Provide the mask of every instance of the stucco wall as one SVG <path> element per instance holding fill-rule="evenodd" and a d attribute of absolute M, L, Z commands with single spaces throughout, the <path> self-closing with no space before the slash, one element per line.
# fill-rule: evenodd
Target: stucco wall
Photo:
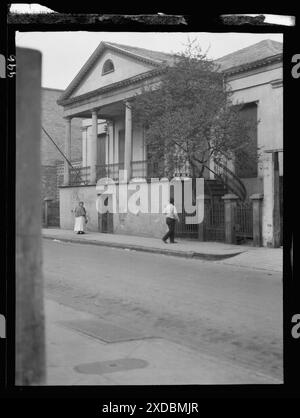
<path fill-rule="evenodd" d="M 159 238 L 163 236 L 168 229 L 165 222 L 165 217 L 161 214 L 146 214 L 140 213 L 136 215 L 129 213 L 125 214 L 114 214 L 114 232 L 118 234 L 122 234 L 153 237 Z"/>
<path fill-rule="evenodd" d="M 83 201 L 86 209 L 89 220 L 87 227 L 87 231 L 98 231 L 98 215 L 96 202 L 97 200 L 97 191 L 95 186 L 83 186 L 79 187 L 64 187 L 60 188 L 60 227 L 63 229 L 74 229 L 74 216 L 72 212 L 77 205 L 79 201 Z M 126 213 L 115 213 L 113 216 L 113 232 L 120 234 L 127 234 L 145 236 L 160 237 L 167 231 L 167 227 L 165 223 L 165 217 L 160 213 L 143 213 L 133 214 L 128 212 Z M 157 212 L 161 212 L 162 207 L 167 203 L 162 201 L 158 207 Z M 134 186 L 134 190 L 128 191 L 128 200 L 136 190 Z M 117 207 L 119 207 L 118 194 L 117 196 Z M 159 199 L 155 193 L 153 199 Z M 150 196 L 152 194 L 149 189 Z"/>
<path fill-rule="evenodd" d="M 86 93 L 115 82 L 121 81 L 122 80 L 153 69 L 154 67 L 149 64 L 143 63 L 118 53 L 110 51 L 106 51 L 102 55 L 81 84 L 72 94 L 71 97 L 72 97 Z M 115 71 L 104 75 L 102 75 L 102 68 L 104 63 L 107 59 L 111 59 L 114 65 Z"/>
<path fill-rule="evenodd" d="M 83 201 L 86 209 L 89 220 L 87 226 L 87 230 L 94 231 L 98 231 L 98 214 L 96 208 L 96 203 L 97 195 L 95 186 L 84 186 L 79 187 L 64 187 L 60 188 L 60 227 L 63 229 L 74 229 L 74 218 L 73 211 L 77 205 L 79 201 Z"/>
<path fill-rule="evenodd" d="M 282 79 L 282 66 L 254 74 L 250 74 L 230 81 L 230 85 L 233 92 L 232 101 L 236 103 L 257 101 L 258 118 L 257 137 L 259 152 L 261 156 L 260 161 L 258 175 L 263 177 L 263 150 L 272 149 L 278 149 L 283 148 L 283 89 L 282 85 L 272 84 L 273 81 Z M 280 161 L 280 176 L 283 173 L 282 160 L 282 155 Z"/>
<path fill-rule="evenodd" d="M 263 181 L 262 177 L 256 177 L 258 178 L 253 178 L 241 179 L 244 184 L 247 191 L 247 195 L 249 198 L 252 194 L 263 193 Z"/>

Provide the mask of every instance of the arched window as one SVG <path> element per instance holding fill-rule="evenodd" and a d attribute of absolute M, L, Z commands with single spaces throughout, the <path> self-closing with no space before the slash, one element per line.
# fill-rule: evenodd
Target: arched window
<path fill-rule="evenodd" d="M 114 71 L 114 67 L 113 62 L 109 59 L 107 60 L 106 60 L 103 66 L 102 71 L 102 75 L 105 75 L 106 74 Z"/>

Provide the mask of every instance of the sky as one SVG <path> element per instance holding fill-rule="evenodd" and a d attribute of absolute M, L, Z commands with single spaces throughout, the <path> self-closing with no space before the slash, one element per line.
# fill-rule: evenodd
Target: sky
<path fill-rule="evenodd" d="M 16 32 L 16 46 L 30 48 L 39 50 L 42 54 L 42 86 L 44 87 L 60 89 L 64 90 L 69 84 L 87 60 L 97 47 L 101 41 L 107 41 L 171 53 L 184 50 L 188 39 L 197 40 L 203 51 L 207 51 L 208 58 L 215 59 L 240 49 L 251 45 L 266 39 L 271 39 L 279 42 L 283 42 L 283 34 L 228 33 L 180 32 L 109 32 L 67 31 L 65 32 Z"/>

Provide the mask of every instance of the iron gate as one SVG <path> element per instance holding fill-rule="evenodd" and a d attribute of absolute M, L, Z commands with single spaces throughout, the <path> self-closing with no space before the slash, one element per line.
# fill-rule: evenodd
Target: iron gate
<path fill-rule="evenodd" d="M 203 231 L 203 236 L 205 241 L 214 241 L 225 242 L 225 209 L 223 200 L 211 200 L 205 202 L 204 210 Z"/>
<path fill-rule="evenodd" d="M 185 238 L 198 238 L 198 224 L 188 224 L 186 223 L 186 219 L 192 216 L 195 216 L 195 213 L 191 214 L 187 214 L 184 212 L 178 214 L 179 218 L 179 220 L 175 225 L 175 236 L 177 236 Z"/>
<path fill-rule="evenodd" d="M 186 213 L 184 209 L 184 181 L 181 181 L 182 193 L 182 212 L 178 214 L 179 220 L 175 225 L 175 236 L 186 238 L 198 238 L 198 224 L 190 224 L 186 223 L 187 219 L 191 217 L 194 217 L 196 213 L 196 211 L 195 211 L 191 214 Z M 193 200 L 192 204 L 195 205 L 195 189 L 194 191 L 195 183 L 195 179 L 192 179 L 193 183 Z M 170 197 L 174 197 L 174 189 L 171 185 L 170 190 Z M 175 207 L 176 205 L 176 200 L 175 202 Z"/>
<path fill-rule="evenodd" d="M 252 203 L 250 199 L 245 201 L 238 201 L 235 210 L 235 234 L 237 239 L 253 239 L 253 214 Z"/>

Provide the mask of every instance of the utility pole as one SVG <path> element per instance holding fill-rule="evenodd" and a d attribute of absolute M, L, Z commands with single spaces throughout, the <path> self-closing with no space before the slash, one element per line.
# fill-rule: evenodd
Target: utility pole
<path fill-rule="evenodd" d="M 41 131 L 41 55 L 39 51 L 23 48 L 17 48 L 16 55 L 18 65 L 16 78 L 16 212 L 16 359 L 15 367 L 16 371 L 15 380 L 15 385 L 36 385 L 45 383 L 45 343 L 43 293 L 42 259 L 41 218 L 41 170 L 40 153 Z"/>

